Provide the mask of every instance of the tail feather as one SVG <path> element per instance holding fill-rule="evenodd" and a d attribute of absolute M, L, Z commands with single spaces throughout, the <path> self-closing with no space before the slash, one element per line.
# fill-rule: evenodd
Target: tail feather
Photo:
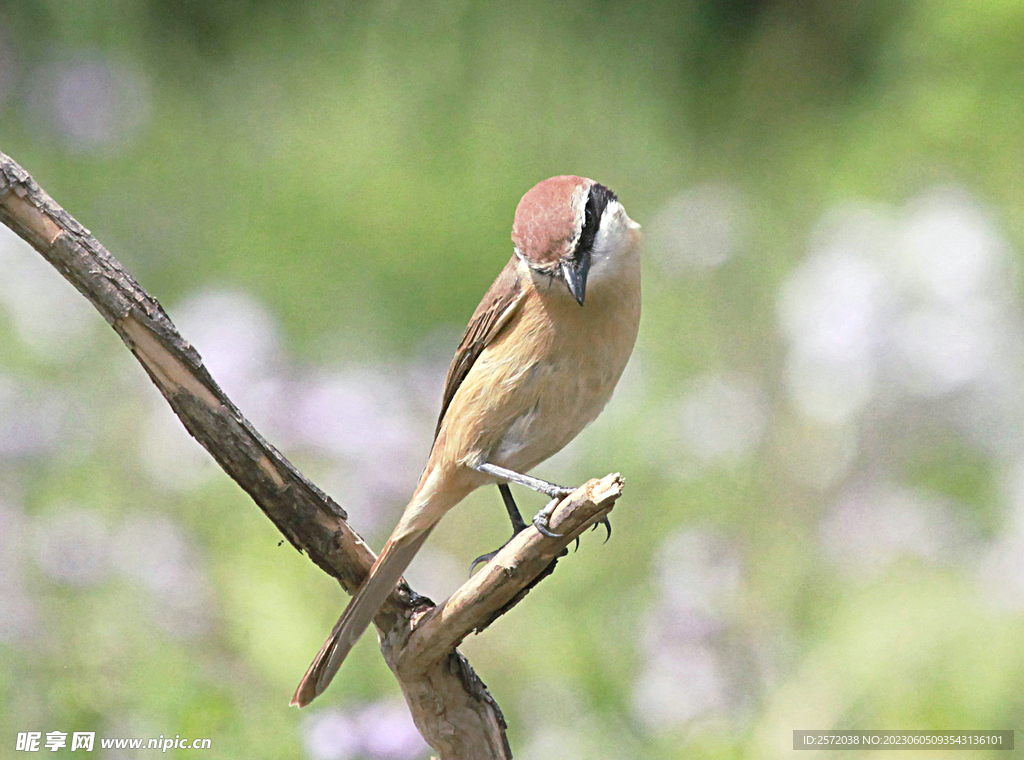
<path fill-rule="evenodd" d="M 389 595 L 431 531 L 427 528 L 413 533 L 409 533 L 397 538 L 392 536 L 373 565 L 367 577 L 337 622 L 332 632 L 315 658 L 298 686 L 290 704 L 304 707 L 325 690 L 337 672 L 348 653 L 362 634 L 369 626 Z"/>

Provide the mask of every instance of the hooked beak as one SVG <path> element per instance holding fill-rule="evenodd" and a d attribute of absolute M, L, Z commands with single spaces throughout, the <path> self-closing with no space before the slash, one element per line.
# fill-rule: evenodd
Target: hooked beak
<path fill-rule="evenodd" d="M 591 261 L 591 255 L 589 250 L 584 250 L 577 258 L 564 260 L 560 263 L 563 278 L 570 292 L 577 302 L 582 306 L 584 303 L 587 279 Z"/>

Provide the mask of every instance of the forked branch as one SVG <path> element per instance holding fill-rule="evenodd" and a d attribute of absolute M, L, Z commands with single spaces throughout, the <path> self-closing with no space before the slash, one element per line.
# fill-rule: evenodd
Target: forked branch
<path fill-rule="evenodd" d="M 55 203 L 15 161 L 0 152 L 0 220 L 38 251 L 95 306 L 134 354 L 187 429 L 246 492 L 290 542 L 351 593 L 358 588 L 376 556 L 347 523 L 345 511 L 305 477 L 284 456 L 263 439 L 207 372 L 198 353 L 183 339 L 160 305 L 86 229 Z M 397 588 L 374 621 L 380 633 L 382 653 L 401 685 L 419 731 L 444 760 L 511 759 L 502 712 L 456 647 L 470 632 L 480 631 L 523 598 L 526 592 L 550 571 L 556 558 L 574 538 L 610 511 L 623 488 L 618 474 L 589 482 L 561 502 L 551 519 L 551 527 L 565 537 L 548 539 L 532 528 L 520 533 L 497 556 L 439 607 L 402 584 Z"/>

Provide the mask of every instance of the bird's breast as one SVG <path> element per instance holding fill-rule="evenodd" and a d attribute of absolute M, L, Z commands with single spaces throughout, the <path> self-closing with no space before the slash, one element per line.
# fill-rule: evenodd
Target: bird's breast
<path fill-rule="evenodd" d="M 556 292 L 553 297 L 527 306 L 525 318 L 510 337 L 522 341 L 522 350 L 512 354 L 533 357 L 514 376 L 516 401 L 508 406 L 513 413 L 488 454 L 489 462 L 521 472 L 527 471 L 559 451 L 599 414 L 609 400 L 631 354 L 639 321 L 639 299 L 602 297 L 599 292 L 582 307 Z"/>

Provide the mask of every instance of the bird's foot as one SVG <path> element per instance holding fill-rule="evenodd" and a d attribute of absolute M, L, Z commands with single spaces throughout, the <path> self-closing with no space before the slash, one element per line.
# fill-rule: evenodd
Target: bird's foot
<path fill-rule="evenodd" d="M 611 538 L 612 530 L 610 520 L 607 515 L 602 518 L 594 523 L 591 530 L 596 530 L 599 525 L 604 526 L 607 532 L 604 544 Z"/>
<path fill-rule="evenodd" d="M 607 532 L 606 538 L 603 543 L 607 543 L 611 535 L 611 524 L 609 519 L 607 516 L 595 522 L 592 527 L 592 530 L 596 530 L 598 526 L 604 526 Z M 574 551 L 578 551 L 580 543 L 580 538 L 578 534 L 575 538 L 575 542 Z"/>
<path fill-rule="evenodd" d="M 550 502 L 533 517 L 533 524 L 541 534 L 551 538 L 560 538 L 563 534 L 556 533 L 550 530 L 549 522 L 552 514 L 555 508 L 564 496 L 573 491 L 569 489 L 567 493 L 560 496 L 553 496 Z"/>
<path fill-rule="evenodd" d="M 550 498 L 557 502 L 573 493 L 577 488 L 557 485 L 548 483 L 546 488 L 541 491 Z"/>
<path fill-rule="evenodd" d="M 518 521 L 513 518 L 513 533 L 512 537 L 496 550 L 480 555 L 473 560 L 470 567 L 469 574 L 471 577 L 477 565 L 491 561 L 497 554 L 523 530 L 527 527 L 519 515 L 518 510 L 515 510 L 515 517 L 519 517 Z"/>
<path fill-rule="evenodd" d="M 472 561 L 468 575 L 472 576 L 477 566 L 481 564 L 485 564 L 491 561 L 518 533 L 518 530 L 510 540 L 497 549 L 491 552 L 479 556 Z M 568 550 L 564 549 L 558 556 L 564 556 L 568 554 Z M 578 550 L 579 537 L 576 537 L 576 546 Z M 549 530 L 548 534 L 558 538 L 558 534 L 552 534 Z"/>
<path fill-rule="evenodd" d="M 550 531 L 549 521 L 554 509 L 561 500 L 576 489 L 561 488 L 562 493 L 554 497 L 544 508 L 535 515 L 532 522 L 539 532 L 550 538 L 559 538 L 564 535 Z M 477 565 L 488 562 L 493 559 L 508 542 L 496 550 L 479 556 L 472 561 L 470 568 L 470 575 L 472 575 Z M 593 523 L 592 530 L 596 530 L 598 526 L 603 526 L 606 530 L 605 544 L 610 539 L 612 531 L 610 520 L 607 515 Z M 575 550 L 578 550 L 580 540 L 578 535 L 575 539 Z M 521 529 L 514 532 L 512 539 L 519 533 Z M 567 554 L 566 548 L 560 556 Z"/>
<path fill-rule="evenodd" d="M 483 554 L 475 558 L 471 563 L 469 575 L 472 576 L 476 567 L 482 563 L 486 564 L 492 560 L 508 542 L 492 552 Z"/>

